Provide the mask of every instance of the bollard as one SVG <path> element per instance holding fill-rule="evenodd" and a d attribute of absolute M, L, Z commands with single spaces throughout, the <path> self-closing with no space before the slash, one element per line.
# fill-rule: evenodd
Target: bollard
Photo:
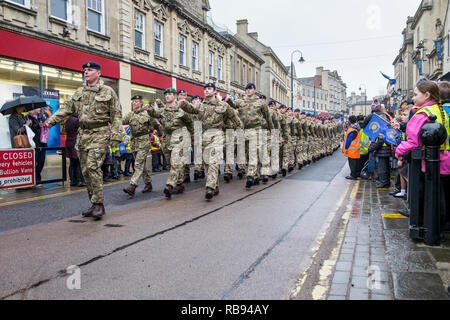
<path fill-rule="evenodd" d="M 422 153 L 422 148 L 416 148 L 412 150 L 411 157 L 411 161 L 409 170 L 408 191 L 409 213 L 409 223 L 410 223 L 409 227 L 410 237 L 417 240 L 423 240 L 424 236 L 424 232 L 423 211 L 420 207 L 420 200 L 419 196 L 421 192 L 420 183 L 421 185 L 421 175 Z"/>
<path fill-rule="evenodd" d="M 425 230 L 424 243 L 429 246 L 439 246 L 441 242 L 440 239 L 440 146 L 444 143 L 447 138 L 447 134 L 443 125 L 435 122 L 437 118 L 433 115 L 428 118 L 432 121 L 424 125 L 421 130 L 420 136 L 425 147 L 425 157 L 426 165 L 424 193 L 424 226 Z"/>

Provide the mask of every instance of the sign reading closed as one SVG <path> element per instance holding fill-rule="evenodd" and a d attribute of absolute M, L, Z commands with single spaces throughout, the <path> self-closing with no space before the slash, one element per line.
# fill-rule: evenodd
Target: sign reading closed
<path fill-rule="evenodd" d="M 12 149 L 8 150 L 0 150 L 0 188 L 14 188 L 34 186 L 35 184 L 35 153 L 34 149 Z"/>

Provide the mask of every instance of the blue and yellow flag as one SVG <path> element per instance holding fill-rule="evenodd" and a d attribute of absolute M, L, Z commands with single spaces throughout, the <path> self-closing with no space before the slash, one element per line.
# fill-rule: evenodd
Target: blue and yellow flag
<path fill-rule="evenodd" d="M 397 146 L 398 144 L 398 138 L 402 136 L 402 132 L 394 129 L 392 128 L 388 128 L 382 133 L 385 137 L 383 140 L 388 143 Z"/>
<path fill-rule="evenodd" d="M 369 137 L 371 141 L 375 141 L 376 138 L 387 129 L 388 129 L 388 122 L 376 114 L 374 113 L 371 121 L 366 127 L 363 132 Z"/>
<path fill-rule="evenodd" d="M 131 135 L 132 132 L 130 127 L 128 127 L 125 132 L 126 132 L 127 135 Z"/>

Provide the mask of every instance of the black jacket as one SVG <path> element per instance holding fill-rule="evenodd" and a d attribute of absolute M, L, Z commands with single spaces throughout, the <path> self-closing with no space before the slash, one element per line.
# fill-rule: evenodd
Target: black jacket
<path fill-rule="evenodd" d="M 391 157 L 392 153 L 391 147 L 388 143 L 386 147 L 382 145 L 386 142 L 380 139 L 378 137 L 370 146 L 368 151 L 370 152 L 368 153 L 375 152 L 375 156 L 380 157 Z"/>
<path fill-rule="evenodd" d="M 9 118 L 9 127 L 11 143 L 11 147 L 14 148 L 14 144 L 13 140 L 14 138 L 17 134 L 20 128 L 23 135 L 27 135 L 25 125 L 27 120 L 27 116 L 23 116 L 22 114 L 13 113 Z"/>

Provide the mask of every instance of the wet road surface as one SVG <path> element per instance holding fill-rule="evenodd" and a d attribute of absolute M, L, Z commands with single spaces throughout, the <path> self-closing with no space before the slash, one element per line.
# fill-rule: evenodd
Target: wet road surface
<path fill-rule="evenodd" d="M 81 218 L 78 213 L 89 205 L 85 191 L 59 197 L 1 207 L 0 221 L 6 225 L 0 235 L 0 298 L 13 299 L 274 299 L 289 299 L 310 260 L 312 250 L 323 232 L 332 235 L 333 231 L 326 228 L 334 217 L 336 207 L 351 184 L 343 178 L 347 175 L 346 160 L 338 151 L 333 156 L 324 159 L 284 179 L 271 180 L 268 184 L 245 190 L 244 181 L 233 180 L 231 184 L 221 183 L 221 194 L 211 202 L 204 201 L 204 181 L 188 185 L 187 192 L 168 201 L 163 198 L 162 190 L 167 176 L 161 175 L 154 178 L 154 193 L 142 195 L 139 188 L 136 198 L 131 199 L 121 191 L 126 184 L 106 186 L 107 215 L 100 223 Z M 69 290 L 66 283 L 68 276 L 64 270 L 71 265 L 79 266 L 81 273 L 81 290 Z"/>

